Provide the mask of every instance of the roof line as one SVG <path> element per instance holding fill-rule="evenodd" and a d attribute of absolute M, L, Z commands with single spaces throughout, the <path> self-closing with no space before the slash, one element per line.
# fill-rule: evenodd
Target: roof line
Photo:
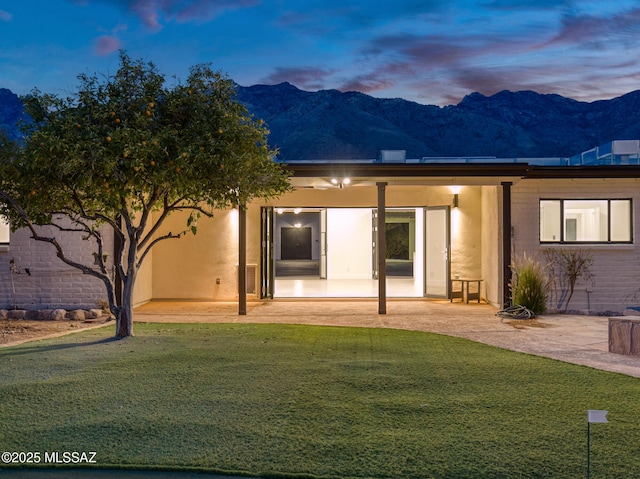
<path fill-rule="evenodd" d="M 515 177 L 525 179 L 561 178 L 640 178 L 640 165 L 590 166 L 538 166 L 525 163 L 512 163 L 508 164 L 494 163 L 452 164 L 441 163 L 421 164 L 364 164 L 344 163 L 314 164 L 291 163 L 284 166 L 295 177 L 333 177 L 337 176 L 366 177 L 455 177 L 463 176 L 472 177 Z"/>

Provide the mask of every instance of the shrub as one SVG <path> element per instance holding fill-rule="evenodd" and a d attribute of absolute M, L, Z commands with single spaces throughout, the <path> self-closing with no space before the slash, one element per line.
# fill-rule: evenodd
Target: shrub
<path fill-rule="evenodd" d="M 544 251 L 547 262 L 552 285 L 553 285 L 557 308 L 566 310 L 571 299 L 574 293 L 575 287 L 578 282 L 593 282 L 594 274 L 590 271 L 593 264 L 593 256 L 591 250 L 582 248 L 577 250 L 549 249 Z"/>
<path fill-rule="evenodd" d="M 546 310 L 548 295 L 548 281 L 545 269 L 538 261 L 524 254 L 523 256 L 515 258 L 512 267 L 511 299 L 513 305 L 523 306 L 530 310 L 535 314 L 543 314 Z"/>

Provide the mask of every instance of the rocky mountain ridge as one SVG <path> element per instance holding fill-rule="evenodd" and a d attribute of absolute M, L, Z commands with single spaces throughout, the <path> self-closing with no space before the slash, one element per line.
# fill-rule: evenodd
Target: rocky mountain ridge
<path fill-rule="evenodd" d="M 568 157 L 615 139 L 640 139 L 640 91 L 635 91 L 615 99 L 586 103 L 556 95 L 540 94 L 530 91 L 511 92 L 504 91 L 488 97 L 478 93 L 469 94 L 458 105 L 442 107 L 421 104 L 401 99 L 379 99 L 357 92 L 342 93 L 332 90 L 305 92 L 287 83 L 271 86 L 259 85 L 238 88 L 238 96 L 253 113 L 265 120 L 272 130 L 271 145 L 279 147 L 284 160 L 304 159 L 377 158 L 381 149 L 406 149 L 408 158 L 429 156 L 451 157 L 464 156 L 531 157 Z"/>
<path fill-rule="evenodd" d="M 23 112 L 22 104 L 18 96 L 13 93 L 9 90 L 4 88 L 0 88 L 0 129 L 3 129 L 12 138 L 18 138 L 18 129 L 17 124 L 20 119 Z"/>
<path fill-rule="evenodd" d="M 478 93 L 469 94 L 458 105 L 442 107 L 421 104 L 401 99 L 378 99 L 362 93 L 325 90 L 314 92 L 303 91 L 288 83 L 275 85 L 238 86 L 238 97 L 256 117 L 264 119 L 271 131 L 269 139 L 271 146 L 278 148 L 280 157 L 286 161 L 317 159 L 377 159 L 381 150 L 407 150 L 407 158 L 472 156 L 519 157 L 568 157 L 615 139 L 640 139 L 640 90 L 613 99 L 586 103 L 551 94 L 540 94 L 530 91 L 504 91 L 488 97 Z M 8 90 L 0 88 L 0 126 L 17 136 L 15 124 L 22 112 L 19 98 Z"/>

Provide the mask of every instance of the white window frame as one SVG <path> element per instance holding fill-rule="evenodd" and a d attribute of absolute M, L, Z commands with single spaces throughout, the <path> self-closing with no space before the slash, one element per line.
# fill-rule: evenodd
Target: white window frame
<path fill-rule="evenodd" d="M 634 235 L 633 228 L 633 202 L 631 198 L 540 198 L 538 211 L 539 213 L 539 240 L 541 244 L 632 244 Z M 606 239 L 602 240 L 575 240 L 566 238 L 566 230 L 565 217 L 567 209 L 564 202 L 581 202 L 579 201 L 592 202 L 606 202 Z M 629 201 L 629 240 L 612 240 L 612 224 L 611 203 L 618 201 Z M 559 237 L 551 240 L 547 239 L 543 239 L 544 231 L 544 225 L 549 223 L 549 217 L 545 221 L 543 217 L 543 202 L 551 203 L 556 202 L 559 204 L 559 223 L 553 227 L 554 231 L 559 231 Z"/>
<path fill-rule="evenodd" d="M 10 242 L 11 232 L 10 226 L 8 220 L 4 216 L 0 215 L 0 251 L 8 251 Z"/>

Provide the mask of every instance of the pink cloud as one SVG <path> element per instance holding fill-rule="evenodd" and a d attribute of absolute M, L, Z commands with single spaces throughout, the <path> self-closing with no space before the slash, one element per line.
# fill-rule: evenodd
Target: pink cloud
<path fill-rule="evenodd" d="M 344 92 L 349 91 L 356 91 L 369 94 L 374 92 L 388 89 L 395 86 L 396 82 L 390 80 L 380 79 L 375 79 L 368 76 L 363 76 L 350 79 L 340 87 L 339 90 Z"/>
<path fill-rule="evenodd" d="M 168 1 L 165 3 L 173 3 L 175 19 L 179 22 L 188 22 L 193 21 L 200 22 L 209 20 L 214 17 L 221 14 L 224 10 L 236 10 L 255 6 L 261 3 L 261 0 L 224 0 L 215 2 L 210 0 L 195 0 L 191 1 L 176 1 L 172 2 Z"/>
<path fill-rule="evenodd" d="M 403 81 L 404 78 L 412 78 L 416 76 L 415 66 L 409 62 L 391 62 L 389 63 L 382 63 L 375 66 L 375 71 L 367 72 L 363 72 L 348 79 L 339 88 L 340 91 L 359 91 L 365 93 L 371 93 L 384 90 L 391 89 Z"/>
<path fill-rule="evenodd" d="M 587 44 L 591 45 L 613 37 L 619 37 L 628 36 L 637 37 L 640 26 L 640 9 L 636 9 L 608 17 L 597 17 L 588 15 L 574 16 L 567 16 L 562 21 L 562 27 L 559 33 L 553 38 L 543 45 L 544 46 L 559 44 Z"/>
<path fill-rule="evenodd" d="M 303 89 L 315 90 L 324 88 L 326 78 L 335 73 L 335 70 L 329 69 L 324 69 L 313 67 L 304 67 L 288 68 L 280 67 L 273 73 L 264 80 L 266 83 L 275 84 L 283 82 L 289 82 Z"/>
<path fill-rule="evenodd" d="M 108 3 L 115 3 L 139 18 L 145 26 L 153 30 L 160 30 L 164 23 L 175 21 L 181 23 L 194 22 L 198 23 L 207 21 L 227 10 L 234 10 L 251 7 L 259 4 L 262 0 L 141 0 L 117 0 Z M 84 0 L 88 3 L 99 1 L 103 2 L 106 0 Z"/>
<path fill-rule="evenodd" d="M 102 56 L 106 56 L 120 49 L 122 46 L 120 41 L 114 37 L 106 35 L 96 38 L 94 45 L 94 52 L 98 55 Z"/>
<path fill-rule="evenodd" d="M 141 20 L 144 25 L 153 30 L 158 30 L 162 27 L 158 10 L 158 0 L 122 0 L 118 2 L 126 9 L 130 11 Z"/>
<path fill-rule="evenodd" d="M 399 54 L 414 61 L 418 59 L 424 62 L 431 62 L 440 64 L 442 62 L 451 62 L 474 55 L 470 43 L 462 36 L 452 38 L 448 36 L 442 36 L 426 35 L 422 36 L 411 34 L 403 34 L 399 35 L 392 35 L 375 38 L 368 47 L 363 50 L 364 55 L 378 55 Z"/>

